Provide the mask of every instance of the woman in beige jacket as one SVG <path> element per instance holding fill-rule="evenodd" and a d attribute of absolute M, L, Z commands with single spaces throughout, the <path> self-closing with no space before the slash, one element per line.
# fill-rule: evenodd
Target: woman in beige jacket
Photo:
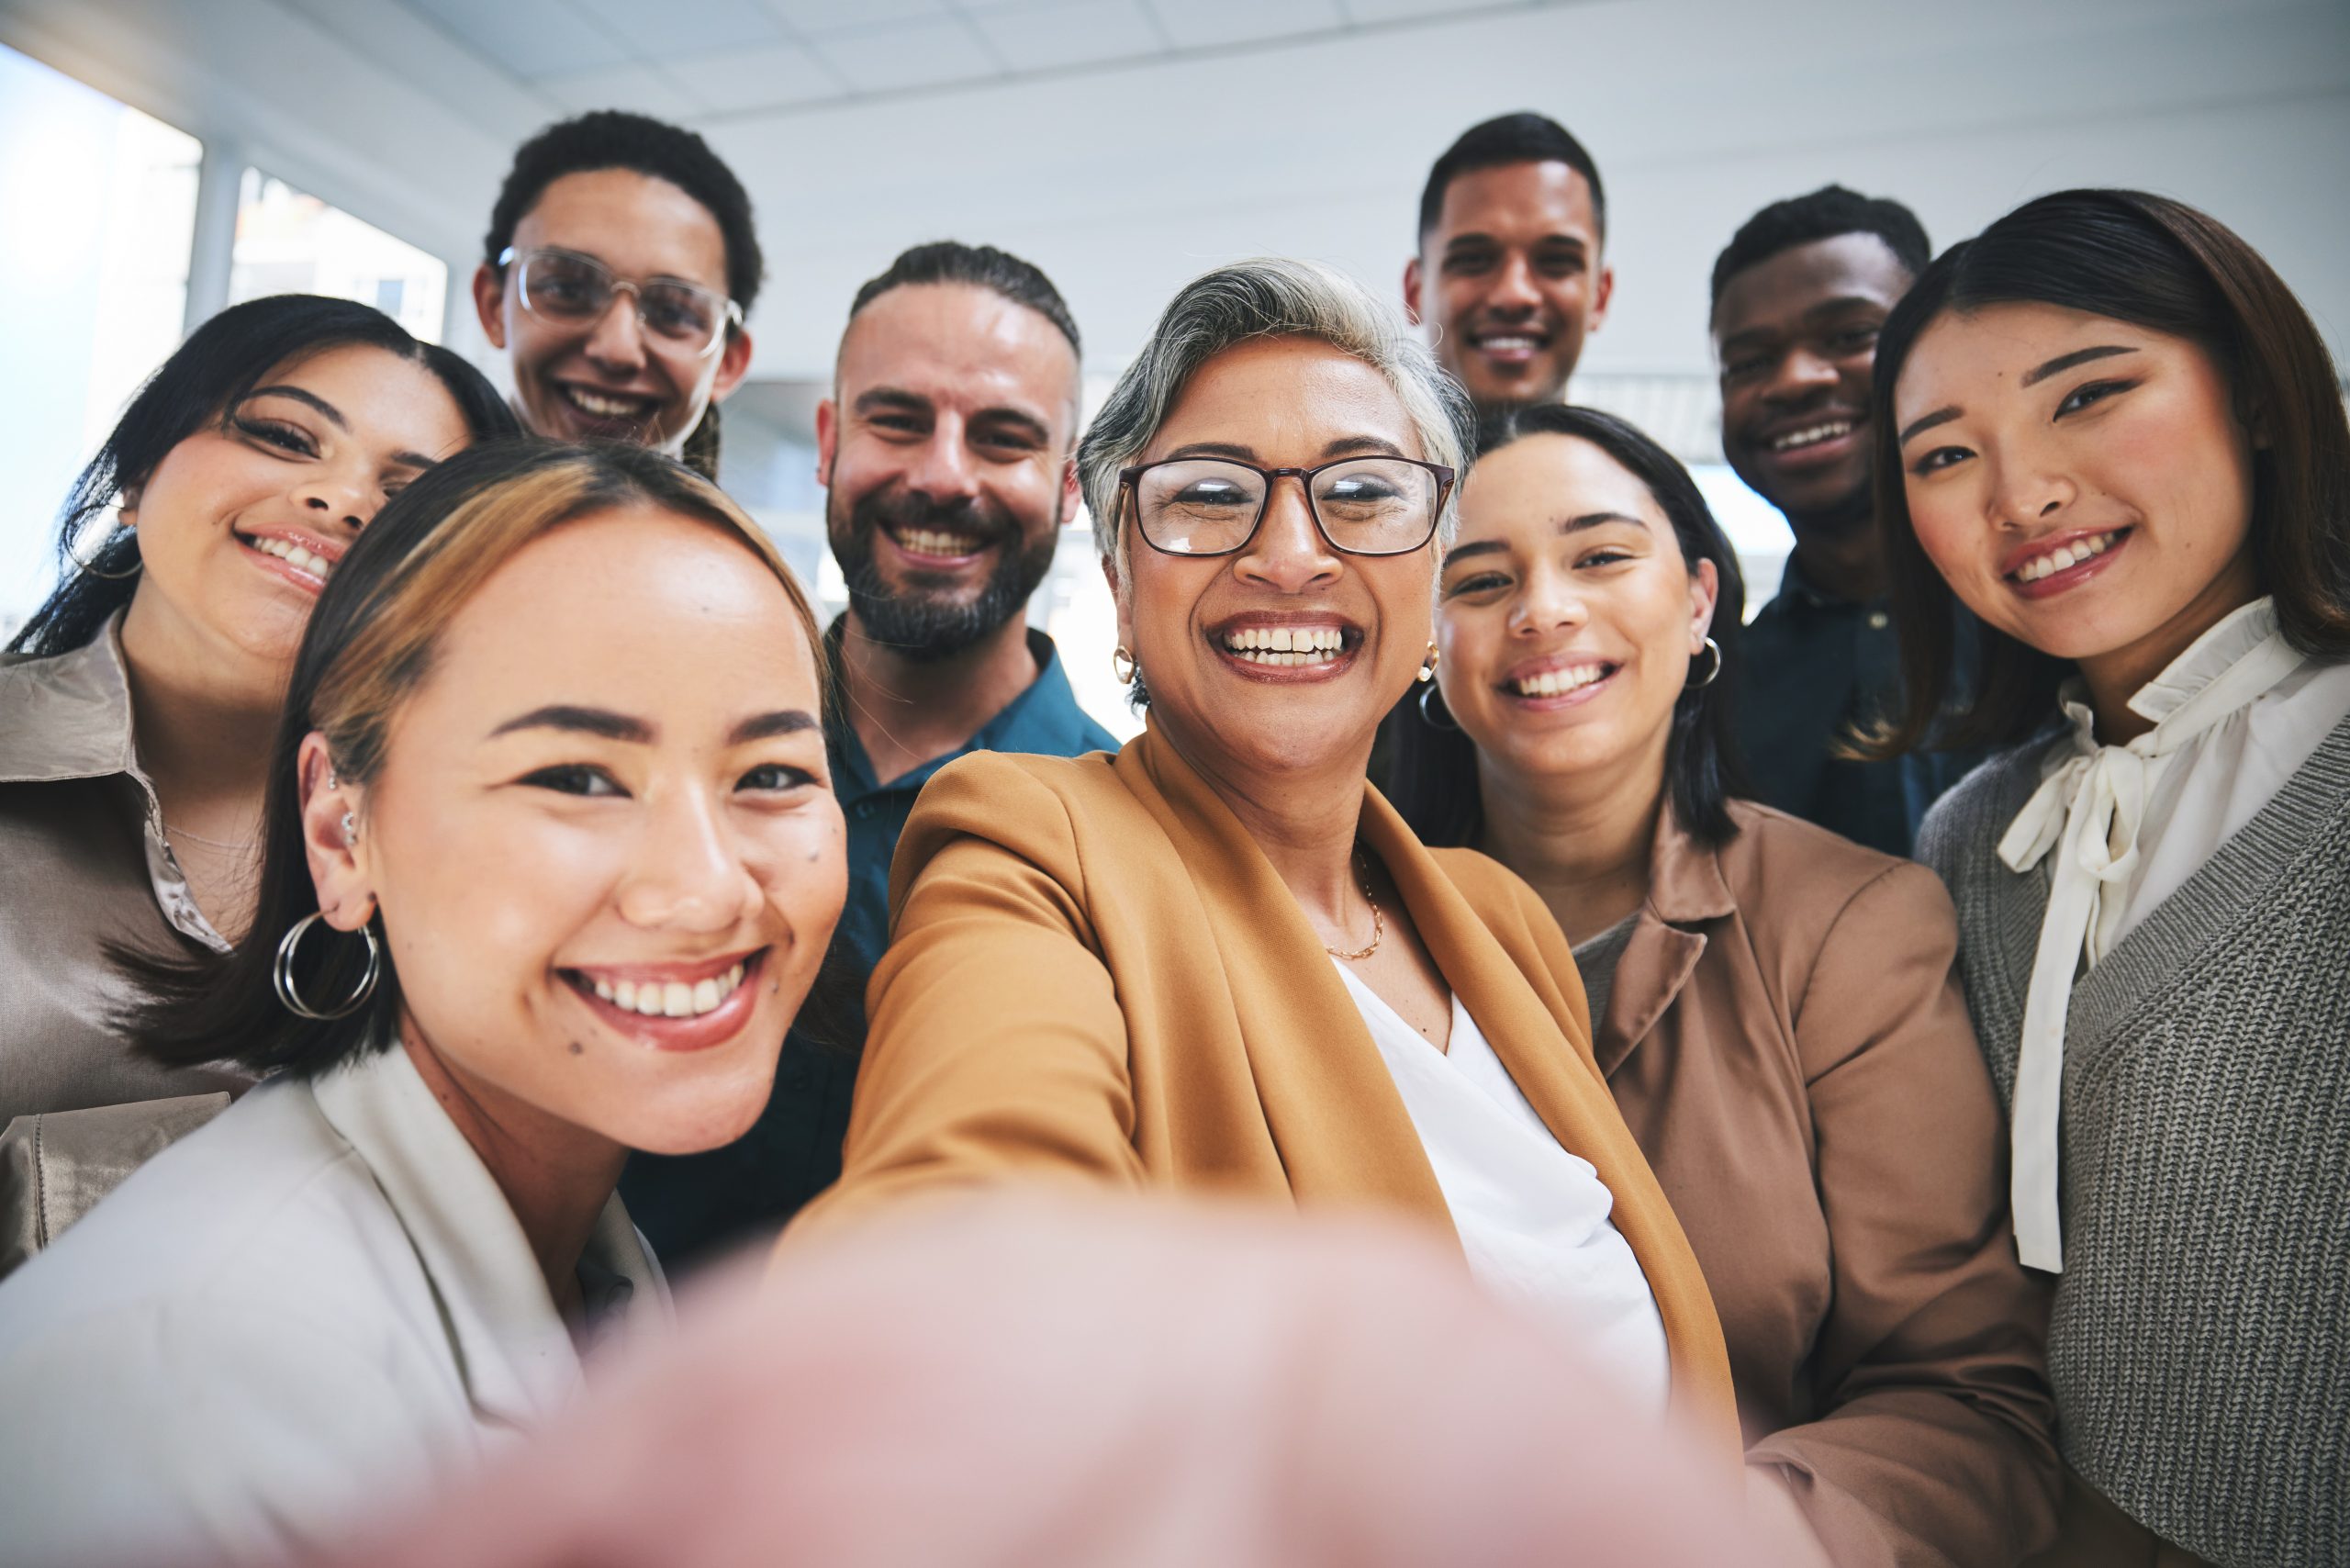
<path fill-rule="evenodd" d="M 1456 1238 L 1472 1274 L 1546 1312 L 1651 1410 L 1672 1402 L 1729 1438 L 1728 1372 L 1703 1276 L 1594 1065 L 1581 988 L 1557 927 L 1525 884 L 1480 855 L 1428 853 L 1363 779 L 1379 720 L 1434 665 L 1429 588 L 1467 414 L 1460 394 L 1385 308 L 1348 280 L 1304 263 L 1259 261 L 1206 274 L 1181 293 L 1080 446 L 1080 464 L 1119 606 L 1121 670 L 1147 689 L 1151 728 L 1113 759 L 972 756 L 939 772 L 915 807 L 894 863 L 892 941 L 868 987 L 870 1026 L 839 1184 L 803 1215 L 812 1228 L 942 1189 L 1039 1178 L 1226 1194 L 1302 1208 L 1384 1211 Z"/>
<path fill-rule="evenodd" d="M 1998 1112 L 1953 974 L 1956 932 L 1949 902 L 1930 872 L 1725 793 L 1721 698 L 1734 689 L 1741 591 L 1734 555 L 1684 470 L 1638 430 L 1592 409 L 1524 409 L 1490 431 L 1439 584 L 1440 688 L 1410 717 L 1398 748 L 1397 803 L 1429 841 L 1483 846 L 1537 887 L 1570 938 L 1592 1002 L 1597 1062 L 1692 1241 L 1723 1321 L 1756 1485 L 1791 1497 L 1837 1563 L 2010 1564 L 2049 1533 L 2057 1477 L 2042 1347 L 2046 1303 L 2015 1263 L 2000 1178 Z"/>

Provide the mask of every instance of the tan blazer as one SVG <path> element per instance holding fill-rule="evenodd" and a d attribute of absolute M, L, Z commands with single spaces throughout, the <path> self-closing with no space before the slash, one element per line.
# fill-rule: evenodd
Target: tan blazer
<path fill-rule="evenodd" d="M 2017 1263 L 2008 1218 L 2001 1114 L 1953 973 L 1957 932 L 1950 900 L 1935 875 L 1768 808 L 1733 803 L 1739 834 L 1718 850 L 1697 843 L 1663 813 L 1652 850 L 1650 895 L 1619 962 L 1597 1036 L 1597 1060 L 1703 1265 L 1723 1323 L 1753 1460 L 1787 1466 L 1811 1523 L 1839 1563 L 2002 1565 L 2050 1538 L 2060 1476 L 2042 1355 L 2048 1295 Z"/>
<path fill-rule="evenodd" d="M 1300 908 L 1236 816 L 1164 742 L 1147 733 L 1119 753 L 1068 759 L 977 753 L 936 774 L 910 818 L 892 867 L 893 938 L 868 987 L 869 1027 L 839 1184 L 802 1214 L 822 1225 L 923 1190 L 1043 1175 L 1405 1215 L 1450 1233 L 1450 1217 L 1413 1124 L 1356 1007 Z M 1676 1404 L 1733 1439 L 1728 1366 L 1713 1306 L 1686 1240 L 1613 1103 L 1590 1053 L 1583 994 L 1562 935 L 1529 887 L 1473 851 L 1427 851 L 1367 784 L 1360 833 L 1387 868 L 1434 962 L 1561 1145 L 1593 1163 L 1615 1197 L 1614 1219 L 1644 1269 L 1665 1325 Z"/>

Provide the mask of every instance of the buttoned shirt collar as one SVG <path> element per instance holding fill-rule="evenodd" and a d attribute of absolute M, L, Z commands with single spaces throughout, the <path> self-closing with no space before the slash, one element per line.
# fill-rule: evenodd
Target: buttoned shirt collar
<path fill-rule="evenodd" d="M 145 858 L 159 908 L 175 930 L 223 953 L 230 946 L 198 908 L 165 835 L 159 801 L 137 757 L 133 711 L 120 641 L 120 613 L 89 644 L 59 655 L 0 661 L 0 784 L 54 782 L 125 776 L 137 786 L 142 804 Z"/>
<path fill-rule="evenodd" d="M 311 1086 L 322 1115 L 359 1153 L 397 1215 L 435 1289 L 472 1405 L 487 1422 L 527 1430 L 562 1408 L 582 1386 L 581 1359 L 519 1221 L 489 1170 L 422 1081 L 404 1047 L 395 1043 L 331 1070 Z M 581 1276 L 590 1294 L 590 1335 L 598 1339 L 665 1333 L 671 1313 L 666 1287 L 615 1193 L 605 1204 L 582 1259 Z"/>

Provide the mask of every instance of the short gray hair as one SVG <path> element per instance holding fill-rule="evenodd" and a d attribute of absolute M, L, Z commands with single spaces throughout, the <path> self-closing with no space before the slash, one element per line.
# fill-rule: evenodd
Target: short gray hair
<path fill-rule="evenodd" d="M 1120 378 L 1078 446 L 1077 464 L 1099 551 L 1105 560 L 1114 556 L 1118 541 L 1119 471 L 1134 463 L 1152 441 L 1189 381 L 1209 360 L 1241 342 L 1260 338 L 1297 336 L 1325 342 L 1380 371 L 1397 395 L 1420 439 L 1426 460 L 1464 472 L 1474 444 L 1475 415 L 1466 394 L 1391 308 L 1348 276 L 1319 263 L 1261 257 L 1220 267 L 1188 283 L 1169 304 L 1142 351 Z M 1439 523 L 1440 536 L 1449 541 L 1457 522 L 1456 502 L 1449 496 Z"/>

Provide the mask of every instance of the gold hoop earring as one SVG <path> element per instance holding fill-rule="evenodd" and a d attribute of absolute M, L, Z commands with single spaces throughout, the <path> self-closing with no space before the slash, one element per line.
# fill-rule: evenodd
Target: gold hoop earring
<path fill-rule="evenodd" d="M 1434 679 L 1439 663 L 1440 654 L 1438 645 L 1432 641 L 1428 647 L 1422 665 L 1417 671 L 1416 680 L 1425 685 Z"/>
<path fill-rule="evenodd" d="M 1723 658 L 1721 650 L 1715 639 L 1708 635 L 1703 639 L 1702 648 L 1712 653 L 1712 662 L 1703 678 L 1689 679 L 1685 683 L 1688 689 L 1701 689 L 1711 685 L 1719 678 L 1723 667 Z"/>
<path fill-rule="evenodd" d="M 1130 651 L 1122 643 L 1113 651 L 1112 657 L 1113 674 L 1120 686 L 1131 685 L 1138 672 L 1138 662 Z"/>
<path fill-rule="evenodd" d="M 123 580 L 138 576 L 143 566 L 143 559 L 138 554 L 135 527 L 120 521 L 118 509 L 116 527 L 108 535 L 107 544 L 119 535 L 129 534 L 132 540 L 132 564 L 127 571 L 103 571 L 85 560 L 74 547 L 79 535 L 70 536 L 65 543 L 65 553 L 81 573 L 105 580 Z M 108 545 L 102 543 L 95 554 L 101 558 Z"/>

